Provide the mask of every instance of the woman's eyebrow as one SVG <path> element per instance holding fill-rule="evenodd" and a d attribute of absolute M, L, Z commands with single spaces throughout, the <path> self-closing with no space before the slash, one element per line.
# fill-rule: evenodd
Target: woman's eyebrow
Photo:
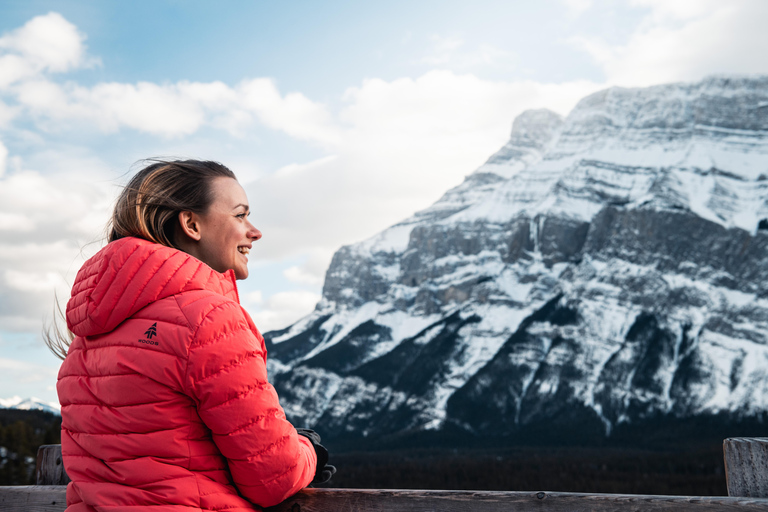
<path fill-rule="evenodd" d="M 240 207 L 244 207 L 246 211 L 249 211 L 249 207 L 247 204 L 241 203 L 239 204 L 238 204 L 232 208 L 233 210 L 238 208 Z"/>

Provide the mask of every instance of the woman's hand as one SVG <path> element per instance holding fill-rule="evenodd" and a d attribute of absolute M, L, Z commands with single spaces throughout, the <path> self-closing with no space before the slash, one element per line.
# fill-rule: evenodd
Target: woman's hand
<path fill-rule="evenodd" d="M 314 447 L 317 457 L 317 467 L 315 476 L 312 483 L 320 484 L 329 482 L 336 471 L 335 466 L 328 464 L 329 455 L 327 450 L 321 443 L 321 438 L 319 434 L 311 429 L 301 428 L 296 428 L 297 433 L 309 439 Z"/>

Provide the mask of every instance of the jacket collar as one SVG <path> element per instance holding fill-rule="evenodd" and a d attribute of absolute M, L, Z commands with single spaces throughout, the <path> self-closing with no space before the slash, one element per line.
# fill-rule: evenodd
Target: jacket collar
<path fill-rule="evenodd" d="M 126 319 L 151 303 L 182 292 L 193 290 L 209 290 L 239 303 L 234 271 L 230 269 L 223 274 L 215 271 L 206 264 L 190 255 L 179 250 L 137 238 L 128 237 L 111 242 L 85 263 L 78 273 L 66 309 L 67 326 L 72 332 L 80 336 L 91 336 L 110 332 Z"/>

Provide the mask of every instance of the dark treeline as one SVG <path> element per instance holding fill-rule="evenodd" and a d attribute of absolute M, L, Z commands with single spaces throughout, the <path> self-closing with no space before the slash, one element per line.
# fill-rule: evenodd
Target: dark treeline
<path fill-rule="evenodd" d="M 60 432 L 61 418 L 48 412 L 38 411 L 27 411 L 11 409 L 0 409 L 0 485 L 23 485 L 34 484 L 35 477 L 34 472 L 37 452 L 39 447 L 44 444 L 60 444 Z"/>
<path fill-rule="evenodd" d="M 725 496 L 727 492 L 722 448 L 723 440 L 729 437 L 765 437 L 768 423 L 763 416 L 735 419 L 727 415 L 710 415 L 691 418 L 657 417 L 635 424 L 621 424 L 608 436 L 578 422 L 540 424 L 511 435 L 496 438 L 474 437 L 466 432 L 417 433 L 409 436 L 352 440 L 330 439 L 327 444 L 331 450 L 331 463 L 337 465 L 338 471 L 331 483 L 330 487 L 530 491 L 536 490 L 595 493 L 648 494 L 703 496 Z"/>
<path fill-rule="evenodd" d="M 465 490 L 552 491 L 595 493 L 647 494 L 710 496 L 727 496 L 722 451 L 717 445 L 671 452 L 663 452 L 603 447 L 575 448 L 571 447 L 547 448 L 524 447 L 495 450 L 450 450 L 442 449 L 383 452 L 361 452 L 333 454 L 330 459 L 339 469 L 332 482 L 322 487 L 355 488 L 444 489 Z"/>

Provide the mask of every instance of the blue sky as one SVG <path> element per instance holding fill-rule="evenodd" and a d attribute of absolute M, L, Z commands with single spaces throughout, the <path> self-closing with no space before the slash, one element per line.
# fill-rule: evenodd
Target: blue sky
<path fill-rule="evenodd" d="M 56 401 L 54 386 L 58 361 L 43 348 L 39 331 L 53 309 L 54 291 L 64 298 L 82 260 L 102 246 L 101 232 L 118 189 L 140 159 L 157 155 L 221 160 L 236 172 L 250 197 L 254 222 L 265 234 L 251 254 L 251 277 L 240 286 L 244 304 L 262 330 L 283 327 L 310 311 L 320 295 L 324 272 L 336 248 L 359 241 L 429 205 L 476 168 L 506 141 L 513 118 L 527 108 L 549 108 L 564 115 L 585 95 L 610 86 L 638 87 L 726 73 L 749 74 L 768 73 L 767 3 L 760 0 L 609 0 L 342 2 L 265 2 L 8 0 L 0 6 L 0 399 L 21 394 Z"/>
<path fill-rule="evenodd" d="M 557 34 L 579 31 L 589 32 L 600 26 L 610 26 L 605 35 L 619 42 L 623 31 L 631 29 L 638 9 L 618 4 L 589 16 L 576 16 L 556 0 L 534 2 L 479 2 L 441 1 L 372 3 L 368 2 L 291 2 L 289 6 L 265 2 L 229 1 L 224 4 L 198 1 L 132 2 L 15 1 L 5 2 L 2 30 L 17 28 L 34 16 L 54 9 L 88 35 L 89 46 L 97 48 L 106 65 L 96 73 L 84 74 L 83 79 L 130 81 L 221 80 L 230 83 L 252 76 L 275 76 L 286 89 L 304 89 L 309 85 L 321 100 L 334 100 L 339 91 L 365 77 L 391 79 L 426 72 L 431 64 L 418 62 L 432 44 L 432 37 L 465 38 L 473 45 L 486 45 L 509 51 L 512 62 L 484 72 L 487 78 L 511 79 L 524 76 L 545 81 L 567 79 L 572 72 L 586 73 L 599 80 L 601 72 L 588 56 L 558 41 Z M 542 31 L 555 35 L 546 42 L 539 37 Z"/>

